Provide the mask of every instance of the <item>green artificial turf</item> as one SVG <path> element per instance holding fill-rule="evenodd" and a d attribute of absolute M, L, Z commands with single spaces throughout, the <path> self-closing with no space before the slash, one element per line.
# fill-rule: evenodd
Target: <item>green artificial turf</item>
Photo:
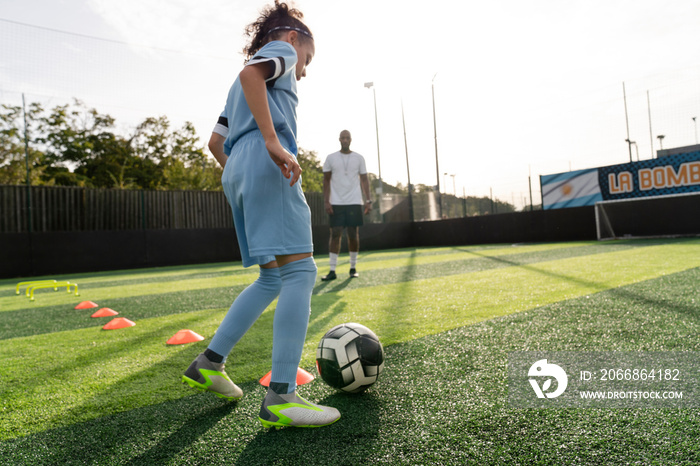
<path fill-rule="evenodd" d="M 340 322 L 357 321 L 375 330 L 386 347 L 386 369 L 375 386 L 359 397 L 336 392 L 318 379 L 300 389 L 306 398 L 338 407 L 343 416 L 337 424 L 321 429 L 288 429 L 267 432 L 255 421 L 264 390 L 256 381 L 269 370 L 273 308 L 267 310 L 236 348 L 226 369 L 247 395 L 236 404 L 191 391 L 179 384 L 179 376 L 212 335 L 236 293 L 257 276 L 237 264 L 70 276 L 82 286 L 79 299 L 45 290 L 35 303 L 14 295 L 14 281 L 0 281 L 0 464 L 504 464 L 694 464 L 700 461 L 700 421 L 697 409 L 523 409 L 508 404 L 506 381 L 507 354 L 512 351 L 700 351 L 700 292 L 700 240 L 643 241 L 398 250 L 361 254 L 359 279 L 346 281 L 342 264 L 337 282 L 317 282 L 302 367 L 313 372 L 315 345 L 326 330 Z M 91 319 L 92 310 L 76 311 L 72 307 L 84 298 L 111 307 L 137 323 L 135 327 L 109 331 L 100 329 L 109 318 Z M 165 340 L 184 327 L 206 336 L 203 342 L 177 346 L 165 345 Z M 328 259 L 319 258 L 321 274 Z"/>

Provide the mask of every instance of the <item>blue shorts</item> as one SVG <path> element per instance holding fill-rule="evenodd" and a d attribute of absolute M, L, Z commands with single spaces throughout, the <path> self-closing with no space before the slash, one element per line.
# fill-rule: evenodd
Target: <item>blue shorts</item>
<path fill-rule="evenodd" d="M 222 176 L 222 183 L 225 194 L 232 209 L 234 223 L 244 267 L 272 262 L 277 255 L 282 255 L 313 252 L 313 248 L 310 210 L 301 187 L 301 179 L 293 186 L 289 186 L 290 180 L 283 176 L 280 169 L 272 160 L 268 153 L 262 136 L 257 130 L 247 134 L 240 138 L 233 147 Z"/>

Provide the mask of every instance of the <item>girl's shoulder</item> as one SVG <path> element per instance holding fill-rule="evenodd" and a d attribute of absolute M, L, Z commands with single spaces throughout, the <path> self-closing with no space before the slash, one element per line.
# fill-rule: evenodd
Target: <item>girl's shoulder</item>
<path fill-rule="evenodd" d="M 287 54 L 292 54 L 296 57 L 296 52 L 294 48 L 289 42 L 283 41 L 275 40 L 277 41 L 272 41 L 266 44 L 262 47 L 256 53 L 254 57 L 258 57 L 268 55 L 272 52 Z"/>

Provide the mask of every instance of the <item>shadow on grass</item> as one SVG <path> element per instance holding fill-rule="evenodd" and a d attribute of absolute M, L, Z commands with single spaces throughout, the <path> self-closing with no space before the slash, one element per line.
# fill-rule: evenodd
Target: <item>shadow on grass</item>
<path fill-rule="evenodd" d="M 323 281 L 314 287 L 313 292 L 313 296 L 322 293 L 320 292 L 328 293 L 332 293 L 341 291 L 348 287 L 348 286 L 352 280 L 349 276 L 345 280 L 339 281 Z"/>
<path fill-rule="evenodd" d="M 3 464 L 22 464 L 45 465 L 68 464 L 164 464 L 184 451 L 203 437 L 225 418 L 238 418 L 236 403 L 229 403 L 214 397 L 202 395 L 189 397 L 132 410 L 23 437 L 0 442 L 0 452 Z"/>
<path fill-rule="evenodd" d="M 174 274 L 168 275 L 167 272 L 160 273 L 156 272 L 154 276 L 130 279 L 126 278 L 118 280 L 108 280 L 89 282 L 89 286 L 96 288 L 116 286 L 138 285 L 148 283 L 160 283 L 209 278 L 217 278 L 226 276 L 249 275 L 253 275 L 258 272 L 253 269 L 231 268 L 230 270 L 208 271 L 204 271 L 208 268 L 221 268 L 221 266 L 215 267 L 216 266 L 204 267 L 198 265 L 194 267 L 198 270 L 185 274 Z M 130 273 L 139 274 L 139 271 L 130 271 Z"/>
<path fill-rule="evenodd" d="M 119 317 L 126 317 L 132 320 L 170 315 L 209 309 L 228 308 L 238 294 L 244 289 L 246 285 L 181 291 L 168 293 L 109 299 L 100 302 L 100 307 L 108 307 L 120 313 Z M 20 310 L 0 312 L 0 340 L 50 333 L 61 331 L 103 326 L 108 320 L 89 317 L 99 308 L 84 310 L 75 310 L 69 304 L 39 307 L 28 307 Z"/>
<path fill-rule="evenodd" d="M 168 463 L 172 459 L 181 456 L 189 447 L 197 442 L 220 422 L 232 414 L 238 403 L 225 402 L 221 401 L 207 409 L 203 409 L 194 417 L 189 417 L 173 431 L 152 446 L 146 451 L 129 461 L 129 465 L 151 465 Z"/>
<path fill-rule="evenodd" d="M 44 276 L 28 277 L 33 280 L 52 279 L 59 275 L 62 280 L 81 283 L 87 281 L 85 286 L 96 287 L 119 286 L 124 285 L 146 283 L 175 281 L 186 279 L 214 277 L 256 273 L 251 269 L 244 269 L 240 262 L 220 263 L 155 267 L 79 273 L 67 274 L 53 274 Z M 17 282 L 25 280 L 22 278 L 14 278 L 10 279 L 0 279 L 0 296 L 4 295 L 2 288 L 12 286 L 13 291 Z M 142 278 L 129 278 L 138 275 Z"/>
<path fill-rule="evenodd" d="M 387 305 L 381 309 L 381 315 L 377 316 L 380 321 L 380 327 L 390 328 L 392 326 L 397 327 L 409 324 L 406 316 L 394 312 L 396 308 L 402 308 L 410 302 L 414 295 L 414 287 L 412 281 L 415 277 L 417 268 L 416 261 L 418 254 L 414 250 L 410 255 L 407 261 L 407 265 L 402 270 L 399 281 L 400 285 L 396 288 L 392 297 L 386 301 Z"/>
<path fill-rule="evenodd" d="M 34 375 L 40 379 L 53 380 L 69 377 L 73 373 L 87 374 L 92 367 L 98 375 L 101 366 L 110 366 L 122 359 L 129 360 L 136 348 L 151 347 L 164 358 L 155 363 L 140 366 L 137 370 L 129 370 L 121 379 L 109 384 L 100 384 L 96 381 L 87 379 L 91 385 L 90 392 L 74 407 L 57 411 L 47 422 L 51 425 L 60 425 L 72 421 L 83 421 L 100 412 L 120 412 L 123 406 L 141 406 L 181 396 L 187 390 L 179 385 L 179 378 L 196 354 L 205 348 L 208 340 L 193 344 L 183 351 L 165 344 L 165 339 L 185 327 L 196 328 L 196 323 L 204 317 L 200 313 L 184 321 L 180 318 L 175 322 L 163 321 L 155 328 L 145 330 L 127 329 L 113 331 L 99 330 L 91 337 L 101 342 L 78 357 L 63 359 L 62 363 L 41 369 L 36 367 Z M 244 336 L 235 349 L 228 372 L 235 380 L 245 382 L 251 380 L 252 374 L 258 373 L 261 377 L 269 368 L 272 351 L 272 332 L 274 316 L 274 311 L 263 313 L 254 325 L 269 338 L 252 338 L 248 335 Z M 345 311 L 345 305 L 335 293 L 320 298 L 315 304 L 322 312 L 312 312 L 309 324 L 309 333 L 313 334 L 327 330 L 328 322 Z M 77 390 L 85 390 L 79 381 L 72 381 Z M 163 341 L 163 346 L 153 345 L 153 341 Z"/>
<path fill-rule="evenodd" d="M 0 464 L 54 465 L 59 464 L 125 464 L 134 465 L 179 464 L 223 464 L 249 465 L 272 464 L 302 464 L 307 460 L 312 464 L 362 464 L 365 454 L 380 442 L 380 414 L 386 409 L 382 398 L 372 393 L 357 395 L 335 394 L 322 396 L 327 390 L 319 385 L 304 392 L 304 396 L 321 404 L 333 406 L 341 411 L 341 419 L 333 425 L 317 429 L 287 428 L 276 430 L 265 430 L 256 418 L 265 391 L 254 382 L 241 385 L 246 395 L 240 402 L 232 403 L 204 394 L 200 394 L 132 410 L 23 437 L 0 442 Z"/>
<path fill-rule="evenodd" d="M 320 428 L 285 428 L 260 431 L 249 441 L 234 464 L 241 465 L 284 464 L 364 464 L 367 452 L 372 451 L 380 440 L 380 415 L 386 408 L 381 398 L 370 392 L 361 394 L 355 395 L 337 393 L 320 400 L 319 404 L 336 407 L 341 413 L 341 418 L 334 424 Z"/>
<path fill-rule="evenodd" d="M 313 292 L 312 307 L 321 295 L 371 286 L 405 282 L 417 279 L 440 277 L 514 266 L 523 266 L 539 262 L 613 252 L 637 247 L 650 246 L 664 243 L 650 240 L 633 242 L 605 243 L 544 251 L 520 253 L 514 247 L 514 254 L 502 256 L 492 256 L 477 252 L 488 248 L 454 247 L 455 251 L 470 253 L 475 258 L 465 260 L 449 261 L 417 265 L 414 260 L 423 253 L 415 249 L 403 251 L 408 261 L 407 265 L 389 269 L 380 269 L 363 272 L 359 279 L 349 279 L 317 283 Z M 189 290 L 167 293 L 110 299 L 100 302 L 100 306 L 109 307 L 132 319 L 154 317 L 206 309 L 228 308 L 238 294 L 246 285 L 198 290 Z M 103 325 L 101 320 L 88 318 L 92 311 L 76 311 L 66 305 L 42 306 L 27 301 L 27 307 L 19 310 L 0 312 L 0 340 Z M 539 269 L 529 267 L 534 271 Z"/>
<path fill-rule="evenodd" d="M 476 255 L 508 267 L 517 267 L 541 275 L 554 278 L 561 281 L 574 283 L 580 286 L 592 288 L 595 293 L 607 291 L 616 296 L 627 299 L 645 306 L 653 306 L 663 308 L 674 311 L 678 311 L 679 307 L 676 302 L 670 307 L 669 301 L 663 298 L 655 299 L 630 292 L 628 287 L 623 287 L 611 288 L 607 284 L 591 280 L 587 280 L 573 277 L 568 275 L 546 271 L 531 265 L 528 265 L 514 261 L 502 256 L 485 256 L 477 252 L 471 251 L 472 254 Z M 630 244 L 630 242 L 623 242 L 621 246 L 647 247 L 668 243 L 652 240 L 645 240 L 640 244 Z M 697 314 L 697 309 L 690 306 L 685 307 L 681 306 L 680 309 L 691 316 Z M 688 269 L 691 271 L 699 269 Z M 656 277 L 659 279 L 664 277 Z"/>
<path fill-rule="evenodd" d="M 527 315 L 505 317 L 388 347 L 390 363 L 377 384 L 360 397 L 334 393 L 320 383 L 309 384 L 302 391 L 307 399 L 339 408 L 343 417 L 334 425 L 318 429 L 263 430 L 256 418 L 264 390 L 255 383 L 240 384 L 247 396 L 236 404 L 199 394 L 70 425 L 0 442 L 0 463 L 41 465 L 70 464 L 230 464 L 245 465 L 278 464 L 326 465 L 337 464 L 581 464 L 698 464 L 699 415 L 697 409 L 673 410 L 647 409 L 613 410 L 529 410 L 508 406 L 506 380 L 507 355 L 511 351 L 536 350 L 610 350 L 637 351 L 643 344 L 659 351 L 664 335 L 683 351 L 697 351 L 696 333 L 700 314 L 697 304 L 685 305 L 695 297 L 700 268 L 628 286 L 625 294 L 612 290 L 586 298 L 579 298 L 528 311 Z M 636 321 L 625 317 L 638 297 L 649 303 L 664 302 L 664 309 L 640 308 Z M 625 335 L 607 331 L 609 322 L 634 330 L 641 341 L 629 342 Z M 674 318 L 678 308 L 694 311 L 693 325 L 681 326 Z M 672 324 L 670 331 L 646 325 L 653 317 Z M 591 334 L 605 339 L 592 341 Z"/>

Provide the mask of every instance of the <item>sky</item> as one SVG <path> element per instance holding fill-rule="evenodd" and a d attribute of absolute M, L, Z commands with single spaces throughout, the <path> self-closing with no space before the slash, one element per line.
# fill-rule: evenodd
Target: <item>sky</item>
<path fill-rule="evenodd" d="M 407 2 L 394 0 L 297 0 L 296 4 L 315 36 L 316 54 L 299 86 L 298 141 L 301 148 L 317 152 L 320 161 L 339 148 L 339 131 L 349 129 L 353 137 L 352 149 L 365 156 L 368 170 L 392 184 L 410 182 L 432 186 L 439 182 L 442 193 L 494 197 L 521 207 L 530 202 L 530 185 L 535 205 L 541 202 L 538 176 L 626 162 L 651 158 L 659 149 L 696 144 L 700 101 L 700 2 L 693 0 L 516 0 Z M 251 0 L 0 0 L 0 104 L 21 104 L 21 97 L 52 107 L 79 99 L 90 107 L 114 117 L 126 133 L 146 117 L 166 115 L 177 128 L 185 121 L 193 122 L 204 145 L 221 110 L 229 88 L 243 64 L 244 28 L 267 2 Z"/>

